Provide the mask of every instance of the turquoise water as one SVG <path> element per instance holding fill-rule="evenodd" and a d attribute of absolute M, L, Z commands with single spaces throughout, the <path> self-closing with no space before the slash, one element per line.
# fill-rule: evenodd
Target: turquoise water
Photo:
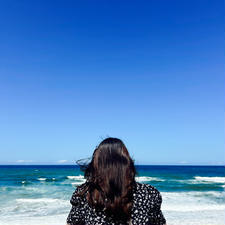
<path fill-rule="evenodd" d="M 0 166 L 0 225 L 21 224 L 27 224 L 31 225 L 36 224 L 43 225 L 52 224 L 56 225 L 65 223 L 66 218 L 70 208 L 69 200 L 76 186 L 84 182 L 83 174 L 77 166 Z M 168 224 L 179 224 L 224 225 L 225 217 L 224 211 L 225 207 L 225 197 L 224 193 L 225 183 L 225 167 L 221 166 L 137 166 L 138 174 L 136 178 L 137 181 L 150 184 L 154 186 L 161 192 L 163 199 L 162 209 Z"/>

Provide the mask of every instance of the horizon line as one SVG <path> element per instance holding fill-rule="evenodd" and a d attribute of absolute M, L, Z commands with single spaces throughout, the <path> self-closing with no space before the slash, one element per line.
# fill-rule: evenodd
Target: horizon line
<path fill-rule="evenodd" d="M 223 164 L 133 164 L 136 166 L 221 166 L 225 167 L 225 165 Z M 75 166 L 79 167 L 79 165 L 75 164 L 0 164 L 0 166 Z"/>

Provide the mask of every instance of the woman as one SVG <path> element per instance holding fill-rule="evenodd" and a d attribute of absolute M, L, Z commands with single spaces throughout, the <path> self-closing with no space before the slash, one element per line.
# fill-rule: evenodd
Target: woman
<path fill-rule="evenodd" d="M 77 187 L 70 200 L 72 207 L 67 219 L 67 224 L 72 225 L 103 225 L 123 225 L 127 224 L 140 225 L 162 225 L 167 223 L 161 211 L 161 205 L 162 199 L 159 191 L 151 185 L 139 183 L 135 181 L 136 170 L 135 169 L 134 162 L 131 158 L 125 145 L 120 139 L 114 138 L 107 138 L 101 142 L 94 152 L 91 161 L 84 170 L 84 175 L 86 179 L 85 183 Z"/>

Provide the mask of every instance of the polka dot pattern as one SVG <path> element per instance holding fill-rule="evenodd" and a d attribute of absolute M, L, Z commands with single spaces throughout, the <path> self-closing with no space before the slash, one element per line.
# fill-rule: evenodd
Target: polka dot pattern
<path fill-rule="evenodd" d="M 127 223 L 127 225 L 162 225 L 167 223 L 162 213 L 161 208 L 162 198 L 160 192 L 154 187 L 150 185 L 136 182 L 136 186 L 134 186 L 133 191 L 133 206 L 131 212 L 131 219 Z M 70 212 L 67 218 L 67 223 L 71 225 L 125 225 L 124 223 L 117 221 L 113 221 L 113 218 L 106 216 L 104 210 L 100 211 L 93 208 L 89 205 L 85 197 L 82 197 L 75 195 L 85 187 L 86 183 L 85 183 L 76 188 L 76 189 L 72 196 L 70 201 L 72 205 Z"/>

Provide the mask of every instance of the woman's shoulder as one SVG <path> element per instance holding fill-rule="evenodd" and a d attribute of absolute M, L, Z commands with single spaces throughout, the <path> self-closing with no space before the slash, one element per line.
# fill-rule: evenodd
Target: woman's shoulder
<path fill-rule="evenodd" d="M 79 204 L 84 204 L 86 199 L 85 196 L 84 198 L 86 191 L 87 193 L 87 182 L 86 182 L 82 184 L 78 186 L 77 186 L 73 193 L 70 201 L 72 205 L 75 205 L 81 203 Z"/>
<path fill-rule="evenodd" d="M 76 194 L 80 193 L 87 189 L 88 184 L 87 180 L 86 182 L 81 184 L 77 186 L 74 192 Z"/>
<path fill-rule="evenodd" d="M 136 186 L 136 189 L 139 190 L 144 190 L 150 192 L 159 192 L 157 188 L 149 184 L 137 182 L 135 182 Z"/>
<path fill-rule="evenodd" d="M 159 190 L 155 187 L 149 184 L 142 183 L 136 182 L 136 185 L 134 194 L 138 194 L 139 196 L 152 200 L 150 201 L 155 201 L 159 202 L 162 201 L 162 198 Z"/>

